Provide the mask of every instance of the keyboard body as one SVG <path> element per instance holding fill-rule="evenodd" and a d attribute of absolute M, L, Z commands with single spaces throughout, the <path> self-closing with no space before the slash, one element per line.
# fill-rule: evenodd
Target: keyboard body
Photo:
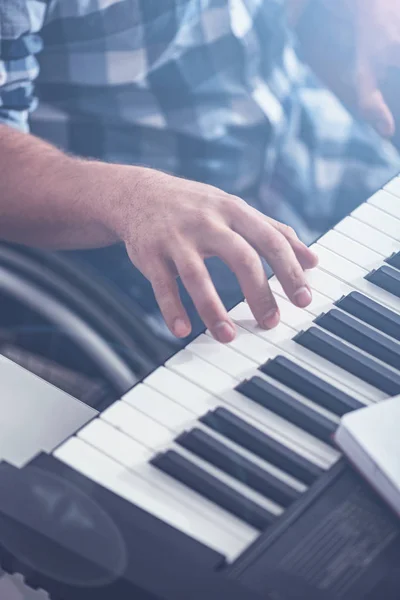
<path fill-rule="evenodd" d="M 79 402 L 4 358 L 0 360 L 3 387 L 0 399 L 0 565 L 5 571 L 21 573 L 32 588 L 44 588 L 52 597 L 67 600 L 166 600 L 195 599 L 266 600 L 357 600 L 398 599 L 400 586 L 400 521 L 340 456 L 331 439 L 342 414 L 400 394 L 400 178 L 395 179 L 315 244 L 321 265 L 309 275 L 314 299 L 307 311 L 291 307 L 274 277 L 271 282 L 280 306 L 282 322 L 274 331 L 258 330 L 244 302 L 230 312 L 238 327 L 238 335 L 231 347 L 223 347 L 206 333 L 195 340 L 101 413 Z"/>
<path fill-rule="evenodd" d="M 12 508 L 2 499 L 1 513 L 2 543 L 1 556 L 2 568 L 11 573 L 21 573 L 30 587 L 44 589 L 54 598 L 82 600 L 96 599 L 143 600 L 153 599 L 174 600 L 218 600 L 227 597 L 237 600 L 300 600 L 304 598 L 319 600 L 397 600 L 400 581 L 400 529 L 398 521 L 346 464 L 339 463 L 292 507 L 281 521 L 259 537 L 255 544 L 233 564 L 227 565 L 221 556 L 199 545 L 140 510 L 132 511 L 132 507 L 96 484 L 89 489 L 87 481 L 68 468 L 60 469 L 60 464 L 43 454 L 28 467 L 15 473 L 15 467 L 7 467 L 9 473 L 2 473 L 1 484 L 9 484 L 17 475 L 24 488 L 23 507 L 15 506 L 15 485 L 7 495 Z M 54 491 L 62 498 L 63 513 L 55 515 L 37 516 L 26 512 L 26 503 L 38 482 Z M 76 510 L 80 511 L 82 522 L 62 528 L 60 523 Z M 86 527 L 91 522 L 93 529 Z"/>

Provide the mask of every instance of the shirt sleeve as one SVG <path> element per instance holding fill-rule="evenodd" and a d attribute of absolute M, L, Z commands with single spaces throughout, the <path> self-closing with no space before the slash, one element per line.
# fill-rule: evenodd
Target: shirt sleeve
<path fill-rule="evenodd" d="M 34 94 L 34 84 L 39 72 L 38 62 L 36 56 L 42 48 L 42 41 L 39 34 L 44 22 L 47 4 L 47 0 L 0 0 L 0 123 L 6 124 L 25 132 L 29 130 L 28 121 L 29 112 L 35 108 L 37 101 Z"/>

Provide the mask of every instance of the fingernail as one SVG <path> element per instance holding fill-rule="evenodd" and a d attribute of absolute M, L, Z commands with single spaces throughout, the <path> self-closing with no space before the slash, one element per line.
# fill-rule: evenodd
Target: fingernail
<path fill-rule="evenodd" d="M 176 336 L 180 338 L 186 337 L 190 332 L 190 329 L 187 324 L 183 319 L 177 318 L 174 322 L 173 327 L 173 331 Z"/>
<path fill-rule="evenodd" d="M 267 329 L 271 329 L 277 326 L 280 320 L 280 316 L 279 312 L 275 309 L 273 309 L 266 314 L 263 320 L 263 326 Z"/>
<path fill-rule="evenodd" d="M 310 291 L 305 285 L 295 292 L 295 293 L 293 297 L 295 303 L 298 307 L 303 308 L 307 306 L 311 303 L 312 299 L 312 296 Z"/>
<path fill-rule="evenodd" d="M 228 343 L 234 340 L 235 334 L 235 330 L 229 322 L 220 322 L 216 324 L 214 330 L 214 334 L 217 340 L 223 343 Z"/>

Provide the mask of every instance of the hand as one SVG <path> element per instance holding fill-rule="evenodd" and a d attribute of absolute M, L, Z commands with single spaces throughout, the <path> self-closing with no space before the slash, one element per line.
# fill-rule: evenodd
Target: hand
<path fill-rule="evenodd" d="M 390 137 L 394 134 L 395 121 L 379 87 L 385 79 L 388 69 L 392 66 L 400 66 L 400 0 L 319 0 L 312 4 L 299 25 L 297 30 L 306 59 L 317 74 L 350 109 L 373 126 L 383 137 Z"/>
<path fill-rule="evenodd" d="M 379 87 L 389 67 L 394 66 L 400 66 L 400 0 L 345 0 L 354 12 L 357 36 L 356 59 L 356 82 L 358 90 L 358 99 L 360 111 L 364 118 L 374 126 L 380 134 L 387 138 L 393 136 L 395 131 L 395 121 Z"/>
<path fill-rule="evenodd" d="M 156 171 L 141 169 L 140 181 L 132 180 L 132 167 L 122 167 L 125 175 L 119 178 L 118 199 L 110 203 L 107 226 L 111 227 L 125 243 L 131 260 L 151 282 L 157 300 L 168 327 L 177 337 L 186 337 L 192 328 L 180 299 L 176 279 L 179 275 L 206 326 L 220 342 L 231 342 L 235 335 L 235 327 L 217 293 L 204 263 L 206 257 L 219 256 L 236 275 L 256 320 L 264 328 L 275 327 L 279 321 L 278 307 L 269 286 L 259 255 L 264 256 L 275 272 L 289 298 L 299 307 L 306 307 L 311 301 L 311 294 L 306 281 L 304 270 L 316 266 L 317 258 L 297 237 L 292 229 L 263 215 L 239 199 L 210 186 L 173 177 Z"/>

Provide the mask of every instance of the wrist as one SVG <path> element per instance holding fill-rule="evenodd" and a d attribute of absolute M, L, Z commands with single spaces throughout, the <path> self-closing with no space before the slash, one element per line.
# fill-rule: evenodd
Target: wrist
<path fill-rule="evenodd" d="M 145 202 L 148 190 L 157 172 L 147 168 L 127 165 L 121 165 L 91 161 L 79 161 L 79 177 L 87 191 L 84 195 L 81 210 L 98 229 L 109 243 L 117 243 L 123 241 L 128 237 L 132 222 L 136 222 L 142 212 L 140 208 L 141 204 Z"/>
<path fill-rule="evenodd" d="M 63 183 L 60 187 L 61 193 L 60 206 L 69 206 L 70 221 L 76 224 L 77 229 L 87 231 L 87 247 L 105 246 L 117 243 L 121 240 L 113 226 L 113 208 L 118 201 L 118 193 L 117 166 L 95 161 L 78 159 L 74 157 L 64 157 L 63 172 Z"/>

